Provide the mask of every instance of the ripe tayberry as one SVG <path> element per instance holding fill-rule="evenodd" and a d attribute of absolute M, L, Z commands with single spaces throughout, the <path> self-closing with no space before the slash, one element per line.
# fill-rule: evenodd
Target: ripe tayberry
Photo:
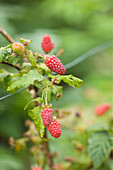
<path fill-rule="evenodd" d="M 97 107 L 96 106 L 95 112 L 97 116 L 101 116 L 105 114 L 111 107 L 112 106 L 108 103 L 106 103 L 101 105 Z"/>
<path fill-rule="evenodd" d="M 52 114 L 53 114 L 53 110 L 51 109 L 46 108 L 42 110 L 41 111 L 41 115 L 43 122 L 44 126 L 46 126 L 46 127 L 50 126 L 51 123 L 53 119 Z"/>
<path fill-rule="evenodd" d="M 49 35 L 45 35 L 43 38 L 43 40 L 41 44 L 42 48 L 45 52 L 45 53 L 49 53 L 54 47 L 54 45 L 51 41 L 51 39 Z"/>
<path fill-rule="evenodd" d="M 51 124 L 48 128 L 48 130 L 53 137 L 57 138 L 61 136 L 61 128 L 59 123 L 55 120 L 53 120 Z"/>
<path fill-rule="evenodd" d="M 52 71 L 58 73 L 56 74 L 64 75 L 65 73 L 65 69 L 63 65 L 59 59 L 54 55 L 50 56 L 49 57 L 47 56 L 46 64 L 48 68 Z"/>

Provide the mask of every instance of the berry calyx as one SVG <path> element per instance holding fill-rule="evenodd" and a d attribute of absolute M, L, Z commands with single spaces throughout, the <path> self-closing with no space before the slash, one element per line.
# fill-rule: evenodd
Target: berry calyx
<path fill-rule="evenodd" d="M 43 123 L 45 127 L 49 127 L 52 122 L 53 118 L 52 116 L 53 112 L 53 110 L 49 108 L 44 108 L 46 109 L 41 110 L 41 115 L 43 122 Z"/>
<path fill-rule="evenodd" d="M 54 47 L 54 45 L 51 41 L 51 39 L 49 35 L 45 35 L 43 38 L 43 40 L 41 44 L 42 48 L 45 52 L 45 53 L 49 53 Z"/>
<path fill-rule="evenodd" d="M 97 107 L 96 106 L 95 112 L 97 116 L 101 116 L 105 114 L 111 107 L 112 106 L 108 103 L 106 103 L 101 105 Z"/>
<path fill-rule="evenodd" d="M 23 55 L 25 51 L 25 47 L 22 43 L 18 42 L 14 42 L 12 45 L 13 52 L 17 54 L 19 56 Z"/>
<path fill-rule="evenodd" d="M 63 65 L 59 59 L 54 55 L 48 57 L 47 55 L 46 63 L 47 67 L 52 71 L 58 73 L 56 74 L 64 75 L 65 73 L 65 69 Z"/>
<path fill-rule="evenodd" d="M 48 130 L 53 137 L 56 138 L 60 137 L 61 135 L 61 128 L 59 123 L 55 120 L 53 120 L 51 124 L 48 128 Z"/>

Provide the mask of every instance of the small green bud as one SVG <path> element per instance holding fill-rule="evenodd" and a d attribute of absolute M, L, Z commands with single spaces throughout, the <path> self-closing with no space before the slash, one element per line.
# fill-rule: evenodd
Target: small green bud
<path fill-rule="evenodd" d="M 13 48 L 13 52 L 20 56 L 24 54 L 25 48 L 25 47 L 22 43 L 18 42 L 14 42 L 16 43 L 13 43 L 12 48 Z"/>

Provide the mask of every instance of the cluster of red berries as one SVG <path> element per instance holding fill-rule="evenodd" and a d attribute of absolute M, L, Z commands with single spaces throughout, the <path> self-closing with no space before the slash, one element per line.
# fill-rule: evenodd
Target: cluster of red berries
<path fill-rule="evenodd" d="M 53 111 L 53 110 L 49 108 L 44 108 L 46 109 L 41 110 L 41 115 L 43 122 L 44 126 L 46 126 L 48 130 L 53 137 L 57 138 L 61 136 L 61 128 L 59 123 L 55 120 L 53 120 L 53 115 L 52 117 Z"/>
<path fill-rule="evenodd" d="M 105 114 L 111 107 L 112 106 L 108 103 L 104 103 L 106 104 L 103 104 L 99 106 L 96 107 L 95 112 L 97 116 L 101 116 Z"/>
<path fill-rule="evenodd" d="M 42 48 L 45 52 L 45 53 L 49 53 L 54 47 L 54 45 L 51 41 L 51 39 L 49 35 L 45 35 L 43 38 L 43 40 L 41 44 Z"/>

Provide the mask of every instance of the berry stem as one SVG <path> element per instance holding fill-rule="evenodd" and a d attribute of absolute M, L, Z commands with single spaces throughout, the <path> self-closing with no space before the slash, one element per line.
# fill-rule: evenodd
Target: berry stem
<path fill-rule="evenodd" d="M 44 104 L 48 105 L 47 98 L 47 89 L 46 91 L 46 103 Z"/>
<path fill-rule="evenodd" d="M 2 61 L 1 64 L 5 64 L 9 65 L 13 67 L 19 71 L 22 69 L 17 65 L 13 65 L 12 63 L 5 62 L 7 61 Z"/>
<path fill-rule="evenodd" d="M 41 58 L 45 57 L 43 55 L 38 53 L 34 53 L 34 56 Z"/>
<path fill-rule="evenodd" d="M 50 168 L 50 170 L 54 170 L 53 166 L 53 162 L 52 155 L 50 153 L 49 145 L 49 141 L 44 142 L 46 141 L 44 141 L 43 145 L 44 143 L 45 156 L 46 154 L 47 158 L 48 164 Z M 47 128 L 45 128 L 45 131 L 44 138 L 47 138 Z"/>

